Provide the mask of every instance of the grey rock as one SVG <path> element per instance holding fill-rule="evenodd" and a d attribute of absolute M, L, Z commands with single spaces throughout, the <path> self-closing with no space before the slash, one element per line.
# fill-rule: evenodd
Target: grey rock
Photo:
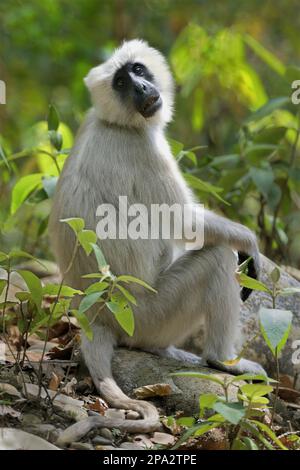
<path fill-rule="evenodd" d="M 106 428 L 102 428 L 98 430 L 98 434 L 103 437 L 111 441 L 113 441 L 113 435 L 110 429 Z"/>
<path fill-rule="evenodd" d="M 51 442 L 56 442 L 60 432 L 54 425 L 50 424 L 36 424 L 29 427 L 26 430 L 29 432 L 39 436 Z"/>
<path fill-rule="evenodd" d="M 111 439 L 107 439 L 101 436 L 96 436 L 96 437 L 92 439 L 93 444 L 96 445 L 109 445 L 113 442 L 112 441 Z"/>
<path fill-rule="evenodd" d="M 164 413 L 170 414 L 180 410 L 187 414 L 193 414 L 199 412 L 199 395 L 205 393 L 216 393 L 223 396 L 222 387 L 215 383 L 210 381 L 197 378 L 180 377 L 170 376 L 170 373 L 182 371 L 199 371 L 206 374 L 216 373 L 222 379 L 230 375 L 218 371 L 214 371 L 206 367 L 187 365 L 184 363 L 168 358 L 162 358 L 155 355 L 141 351 L 129 350 L 120 348 L 116 350 L 113 360 L 113 369 L 114 377 L 125 393 L 131 397 L 134 389 L 143 385 L 158 383 L 169 383 L 171 387 L 172 391 L 171 395 L 153 399 L 153 403 L 164 409 Z M 236 397 L 236 387 L 229 387 L 229 398 L 233 401 Z"/>
<path fill-rule="evenodd" d="M 70 447 L 73 449 L 78 450 L 94 450 L 93 446 L 92 445 L 88 443 L 76 442 L 72 442 Z"/>

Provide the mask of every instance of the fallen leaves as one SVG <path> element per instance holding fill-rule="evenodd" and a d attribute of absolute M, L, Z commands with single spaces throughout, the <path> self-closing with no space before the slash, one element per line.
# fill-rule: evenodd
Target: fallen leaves
<path fill-rule="evenodd" d="M 166 383 L 159 383 L 155 384 L 147 385 L 134 389 L 134 393 L 135 397 L 139 399 L 143 399 L 158 396 L 160 397 L 167 396 L 171 395 L 172 391 L 171 385 Z"/>

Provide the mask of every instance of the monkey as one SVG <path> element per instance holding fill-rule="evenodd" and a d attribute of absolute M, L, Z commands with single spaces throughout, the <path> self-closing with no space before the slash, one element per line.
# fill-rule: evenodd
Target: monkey
<path fill-rule="evenodd" d="M 113 420 L 103 417 L 89 417 L 81 427 L 86 431 L 94 426 L 118 427 L 129 432 L 149 432 L 158 428 L 159 418 L 156 408 L 148 402 L 135 400 L 126 396 L 113 379 L 111 365 L 114 348 L 120 346 L 139 349 L 194 364 L 207 364 L 234 374 L 244 373 L 263 374 L 265 370 L 258 364 L 243 358 L 235 365 L 225 365 L 224 361 L 236 357 L 235 344 L 239 335 L 240 287 L 235 276 L 237 261 L 234 250 L 244 259 L 251 256 L 252 274 L 259 275 L 259 252 L 255 234 L 245 226 L 227 219 L 208 209 L 204 209 L 204 243 L 200 249 L 187 250 L 183 242 L 173 239 L 99 239 L 98 243 L 115 275 L 130 274 L 145 281 L 157 290 L 156 295 L 138 286 L 133 289 L 138 305 L 134 306 L 135 328 L 132 338 L 125 333 L 109 311 L 103 310 L 93 321 L 93 340 L 89 341 L 83 334 L 81 347 L 84 359 L 98 392 L 114 407 L 139 411 L 142 418 L 138 420 Z M 63 273 L 69 264 L 75 240 L 69 227 L 59 221 L 72 217 L 83 217 L 88 228 L 95 230 L 97 223 L 96 213 L 98 205 L 110 203 L 116 208 L 119 195 L 127 196 L 129 204 L 141 203 L 148 208 L 153 204 L 194 204 L 196 200 L 183 177 L 165 135 L 165 128 L 172 118 L 174 107 L 174 81 L 168 65 L 162 54 L 142 40 L 137 39 L 124 42 L 107 61 L 91 69 L 84 81 L 90 93 L 93 106 L 80 128 L 70 155 L 66 161 L 55 192 L 50 220 L 50 240 L 60 268 Z M 85 289 L 87 280 L 81 276 L 95 271 L 97 267 L 94 257 L 79 250 L 75 260 L 65 279 L 68 284 L 76 288 Z M 202 358 L 177 348 L 200 324 L 205 319 L 206 337 Z M 93 319 L 93 308 L 86 314 Z M 246 290 L 244 299 L 250 294 Z M 78 428 L 79 422 L 72 427 Z M 65 433 L 65 442 L 69 439 Z"/>

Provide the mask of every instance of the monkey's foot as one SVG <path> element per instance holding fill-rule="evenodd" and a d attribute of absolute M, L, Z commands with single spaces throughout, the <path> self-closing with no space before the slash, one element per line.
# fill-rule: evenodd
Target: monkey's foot
<path fill-rule="evenodd" d="M 168 348 L 162 349 L 158 348 L 148 349 L 144 351 L 149 352 L 158 355 L 162 357 L 169 358 L 184 362 L 188 364 L 197 365 L 206 365 L 206 364 L 201 357 L 194 354 L 175 347 L 173 346 L 169 346 Z"/>
<path fill-rule="evenodd" d="M 267 376 L 266 372 L 261 365 L 255 362 L 248 360 L 244 359 L 240 359 L 236 364 L 232 365 L 227 365 L 220 361 L 216 359 L 212 359 L 206 358 L 206 362 L 208 366 L 236 375 L 245 374 L 258 375 L 262 375 Z"/>

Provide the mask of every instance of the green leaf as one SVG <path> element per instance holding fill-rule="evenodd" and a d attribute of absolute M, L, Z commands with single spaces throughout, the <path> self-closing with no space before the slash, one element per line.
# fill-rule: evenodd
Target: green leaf
<path fill-rule="evenodd" d="M 203 422 L 205 423 L 198 424 L 189 428 L 180 438 L 172 449 L 176 449 L 179 447 L 191 437 L 197 433 L 198 436 L 205 433 L 219 425 L 218 423 L 213 423 Z"/>
<path fill-rule="evenodd" d="M 195 372 L 185 371 L 180 372 L 172 373 L 169 375 L 172 376 L 189 377 L 193 378 L 197 378 L 211 381 L 216 383 L 223 387 L 223 381 L 220 379 L 211 374 L 207 374 Z"/>
<path fill-rule="evenodd" d="M 107 288 L 109 285 L 109 283 L 104 281 L 99 281 L 101 282 L 96 282 L 92 284 L 85 290 L 85 294 L 90 294 L 96 292 L 104 292 Z"/>
<path fill-rule="evenodd" d="M 272 293 L 268 287 L 260 281 L 259 281 L 248 276 L 244 273 L 239 273 L 238 276 L 239 283 L 242 287 L 246 287 L 255 290 L 269 293 L 271 295 Z"/>
<path fill-rule="evenodd" d="M 273 379 L 261 374 L 255 375 L 257 374 L 243 374 L 236 376 L 230 380 L 230 383 L 232 383 L 240 381 L 251 381 L 249 380 L 256 381 L 271 382 L 275 382 L 277 381 Z"/>
<path fill-rule="evenodd" d="M 184 149 L 184 145 L 182 143 L 170 138 L 169 137 L 168 141 L 171 148 L 171 151 L 174 156 L 177 157 L 182 150 Z"/>
<path fill-rule="evenodd" d="M 53 146 L 58 152 L 61 150 L 63 143 L 63 138 L 61 133 L 57 131 L 51 130 L 48 133 L 50 141 Z"/>
<path fill-rule="evenodd" d="M 91 255 L 89 254 L 93 251 L 93 247 L 92 244 L 95 244 L 97 240 L 97 236 L 95 232 L 91 230 L 82 230 L 82 231 L 78 233 L 78 240 L 87 255 Z"/>
<path fill-rule="evenodd" d="M 239 423 L 241 419 L 245 416 L 246 410 L 242 403 L 236 402 L 238 403 L 230 403 L 218 402 L 213 405 L 213 409 L 222 415 L 226 420 L 235 425 Z"/>
<path fill-rule="evenodd" d="M 284 75 L 286 71 L 285 65 L 273 54 L 263 46 L 255 39 L 251 35 L 245 34 L 244 39 L 245 43 L 253 50 L 256 55 L 279 75 Z"/>
<path fill-rule="evenodd" d="M 181 417 L 176 420 L 176 423 L 181 426 L 184 426 L 189 428 L 195 424 L 195 418 L 193 417 Z"/>
<path fill-rule="evenodd" d="M 93 331 L 90 324 L 89 320 L 85 314 L 83 313 L 78 312 L 80 311 L 73 309 L 75 310 L 71 310 L 72 314 L 75 316 L 79 323 L 79 324 L 87 338 L 91 341 L 93 340 Z"/>
<path fill-rule="evenodd" d="M 7 280 L 5 279 L 0 279 L 0 298 L 3 291 L 7 284 Z"/>
<path fill-rule="evenodd" d="M 48 198 L 52 198 L 54 194 L 56 186 L 58 179 L 58 177 L 54 176 L 50 176 L 52 177 L 46 177 L 42 179 L 42 182 L 43 188 L 45 191 L 48 197 Z"/>
<path fill-rule="evenodd" d="M 91 245 L 95 255 L 97 261 L 98 267 L 100 271 L 105 267 L 108 266 L 103 253 L 101 249 L 97 244 L 93 243 Z"/>
<path fill-rule="evenodd" d="M 300 294 L 300 288 L 296 287 L 289 287 L 281 289 L 278 293 L 278 295 L 285 296 L 296 294 Z"/>
<path fill-rule="evenodd" d="M 4 150 L 0 142 L 0 157 L 4 162 L 8 169 L 9 170 L 11 169 L 8 161 Z"/>
<path fill-rule="evenodd" d="M 128 305 L 123 306 L 123 305 L 116 302 L 107 302 L 106 304 L 109 309 L 114 315 L 117 321 L 129 336 L 132 336 L 134 332 L 134 317 L 133 312 L 130 306 Z"/>
<path fill-rule="evenodd" d="M 99 273 L 91 273 L 81 276 L 82 278 L 87 279 L 99 279 L 103 278 L 103 274 L 98 272 Z"/>
<path fill-rule="evenodd" d="M 288 450 L 277 437 L 275 433 L 265 424 L 259 421 L 253 420 L 252 419 L 252 423 L 253 423 L 264 432 L 268 435 L 268 437 L 272 439 L 274 443 L 276 443 L 280 449 L 281 448 L 283 450 Z"/>
<path fill-rule="evenodd" d="M 84 297 L 79 306 L 78 313 L 81 314 L 85 312 L 98 302 L 101 297 L 103 294 L 103 292 L 96 292 L 89 294 L 85 297 Z"/>
<path fill-rule="evenodd" d="M 290 103 L 290 97 L 279 97 L 270 100 L 251 115 L 247 118 L 245 122 L 248 123 L 253 121 L 257 121 L 261 119 L 270 114 L 277 109 L 282 107 L 285 105 Z"/>
<path fill-rule="evenodd" d="M 71 227 L 74 232 L 76 236 L 84 229 L 85 225 L 85 223 L 83 219 L 81 218 L 65 218 L 67 219 L 62 219 L 59 221 L 67 224 Z"/>
<path fill-rule="evenodd" d="M 280 279 L 280 274 L 281 276 L 280 269 L 276 266 L 272 271 L 270 274 L 270 278 L 275 285 Z"/>
<path fill-rule="evenodd" d="M 118 282 L 133 283 L 140 285 L 149 290 L 155 293 L 157 293 L 157 291 L 148 284 L 145 282 L 133 276 L 129 275 L 122 275 L 117 278 Z"/>
<path fill-rule="evenodd" d="M 58 113 L 54 105 L 50 104 L 52 105 L 49 105 L 49 110 L 47 119 L 48 129 L 50 131 L 57 131 L 57 130 L 59 126 L 59 122 L 60 122 Z"/>
<path fill-rule="evenodd" d="M 24 280 L 27 285 L 30 292 L 33 300 L 38 309 L 39 310 L 40 310 L 42 301 L 43 294 L 42 289 L 42 285 L 40 280 L 36 275 L 29 271 L 23 270 L 18 270 L 17 272 L 19 273 Z"/>
<path fill-rule="evenodd" d="M 119 289 L 127 300 L 135 305 L 137 305 L 136 298 L 126 289 L 122 286 L 118 284 L 117 283 L 116 288 Z"/>
<path fill-rule="evenodd" d="M 242 428 L 248 432 L 249 432 L 262 442 L 265 447 L 269 450 L 274 450 L 274 446 L 265 438 L 263 434 L 261 434 L 257 428 L 248 420 L 244 420 L 242 423 Z"/>
<path fill-rule="evenodd" d="M 275 355 L 277 349 L 278 355 L 286 342 L 288 337 L 291 326 L 292 318 L 292 312 L 286 310 L 270 309 L 263 307 L 261 307 L 259 311 L 259 315 L 261 331 L 266 342 L 274 355 Z"/>
<path fill-rule="evenodd" d="M 207 193 L 211 194 L 219 200 L 227 205 L 231 205 L 221 197 L 218 193 L 223 191 L 223 189 L 212 185 L 191 174 L 188 173 L 184 173 L 184 177 L 188 185 L 192 188 L 201 192 Z"/>
<path fill-rule="evenodd" d="M 201 394 L 199 398 L 199 406 L 200 410 L 199 417 L 202 418 L 204 417 L 204 413 L 206 409 L 211 409 L 215 403 L 218 399 L 218 396 L 214 394 Z"/>
<path fill-rule="evenodd" d="M 22 302 L 30 300 L 32 297 L 31 293 L 29 292 L 17 292 L 16 294 L 15 292 L 15 297 Z"/>
<path fill-rule="evenodd" d="M 264 128 L 258 132 L 254 135 L 254 142 L 259 143 L 277 144 L 282 140 L 285 135 L 287 131 L 287 128 L 283 126 L 274 126 L 270 127 Z"/>
<path fill-rule="evenodd" d="M 3 252 L 0 252 L 0 263 L 5 260 L 9 260 L 7 259 L 9 258 L 7 254 Z"/>
<path fill-rule="evenodd" d="M 81 290 L 75 289 L 69 286 L 65 285 L 64 284 L 61 288 L 59 284 L 47 284 L 47 285 L 43 287 L 42 291 L 43 295 L 56 296 L 60 293 L 60 296 L 67 297 L 72 297 L 77 294 L 82 295 L 83 293 Z"/>
<path fill-rule="evenodd" d="M 37 174 L 32 174 L 22 177 L 16 184 L 13 189 L 12 193 L 11 208 L 10 207 L 11 214 L 14 214 L 22 204 L 37 187 L 41 184 L 42 178 L 42 173 L 35 173 Z"/>
<path fill-rule="evenodd" d="M 273 391 L 273 387 L 269 385 L 261 384 L 248 384 L 241 386 L 240 389 L 244 395 L 246 395 L 250 400 L 253 398 L 257 397 L 261 397 L 270 393 Z"/>

